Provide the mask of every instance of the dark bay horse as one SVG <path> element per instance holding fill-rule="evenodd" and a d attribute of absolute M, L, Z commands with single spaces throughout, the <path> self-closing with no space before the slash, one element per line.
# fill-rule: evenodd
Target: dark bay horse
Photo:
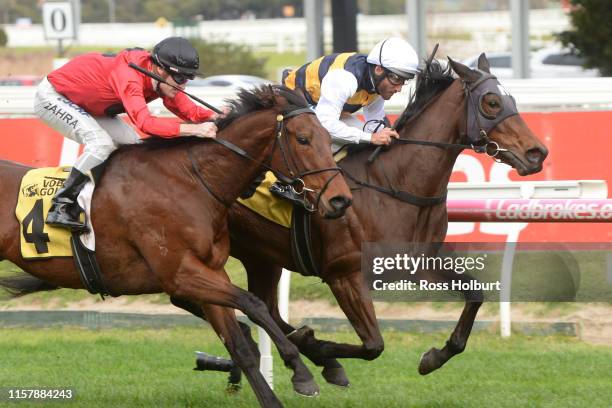
<path fill-rule="evenodd" d="M 170 140 L 153 139 L 140 145 L 125 146 L 113 154 L 94 193 L 92 204 L 92 224 L 96 233 L 97 255 L 107 290 L 113 296 L 166 292 L 173 298 L 194 304 L 208 319 L 238 366 L 245 372 L 261 405 L 267 407 L 280 407 L 280 403 L 258 370 L 259 361 L 251 350 L 237 322 L 233 308 L 240 310 L 270 334 L 287 366 L 294 370 L 292 381 L 297 392 L 308 395 L 316 394 L 318 389 L 310 372 L 300 359 L 298 349 L 288 341 L 271 317 L 264 303 L 254 295 L 233 285 L 223 268 L 229 254 L 228 208 L 265 165 L 281 177 L 293 179 L 303 177 L 303 183 L 314 192 L 310 200 L 321 204 L 319 214 L 332 218 L 341 216 L 350 203 L 351 194 L 329 152 L 330 138 L 302 97 L 284 88 L 267 86 L 251 92 L 242 91 L 228 116 L 220 121 L 217 144 L 209 139 L 181 138 Z M 0 160 L 0 218 L 0 259 L 9 260 L 29 274 L 1 279 L 0 284 L 18 295 L 61 287 L 84 289 L 71 258 L 57 258 L 31 261 L 22 258 L 19 241 L 20 229 L 14 214 L 21 179 L 29 167 Z M 234 145 L 233 151 L 227 148 L 228 142 Z"/>
<path fill-rule="evenodd" d="M 541 171 L 547 150 L 533 134 L 516 110 L 514 101 L 490 74 L 488 62 L 483 54 L 479 61 L 479 71 L 450 60 L 450 66 L 460 78 L 454 78 L 449 69 L 443 69 L 435 61 L 419 79 L 413 98 L 395 125 L 401 138 L 372 163 L 367 163 L 373 149 L 351 154 L 340 162 L 348 181 L 352 179 L 354 203 L 344 217 L 328 221 L 316 217 L 313 221 L 313 240 L 322 280 L 328 284 L 340 306 L 362 341 L 361 345 L 338 344 L 315 339 L 313 331 L 306 327 L 297 330 L 281 319 L 277 306 L 277 287 L 282 267 L 296 271 L 296 264 L 291 256 L 289 231 L 264 219 L 237 203 L 230 209 L 231 254 L 242 261 L 248 274 L 249 290 L 265 301 L 278 324 L 304 355 L 323 368 L 323 375 L 330 383 L 347 386 L 348 380 L 336 357 L 374 359 L 383 351 L 383 342 L 368 287 L 360 270 L 361 242 L 444 242 L 448 224 L 446 202 L 434 198 L 444 196 L 456 160 L 462 149 L 474 147 L 514 167 L 521 176 Z M 419 365 L 419 372 L 424 375 L 440 367 L 453 356 L 463 351 L 482 300 L 481 292 L 464 292 L 465 306 L 457 325 L 445 346 L 441 349 L 433 348 L 423 355 Z M 438 281 L 447 281 L 458 276 L 452 273 L 445 276 L 427 276 Z M 423 201 L 407 203 L 404 192 Z M 434 145 L 411 144 L 416 140 Z M 250 242 L 260 242 L 256 249 L 251 246 Z"/>

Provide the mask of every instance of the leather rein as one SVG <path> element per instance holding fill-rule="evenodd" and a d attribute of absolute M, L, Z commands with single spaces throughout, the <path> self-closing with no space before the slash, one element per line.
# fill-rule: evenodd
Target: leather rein
<path fill-rule="evenodd" d="M 484 153 L 499 162 L 498 154 L 502 152 L 513 153 L 507 149 L 501 148 L 498 143 L 489 138 L 488 133 L 499 123 L 511 116 L 518 114 L 514 100 L 509 94 L 501 97 L 511 99 L 511 105 L 507 100 L 505 105 L 510 105 L 507 113 L 491 118 L 486 117 L 483 111 L 477 107 L 472 94 L 482 85 L 491 80 L 498 84 L 496 77 L 489 73 L 480 71 L 482 75 L 476 82 L 469 83 L 462 79 L 462 86 L 465 93 L 467 116 L 465 133 L 461 135 L 462 140 L 468 139 L 468 143 L 455 143 L 437 142 L 399 138 L 392 140 L 390 147 L 395 144 L 407 144 L 420 145 L 446 149 L 454 149 L 463 150 L 468 149 L 480 154 Z M 422 197 L 406 191 L 399 190 L 389 187 L 378 186 L 358 179 L 343 169 L 343 174 L 360 187 L 369 188 L 388 195 L 400 201 L 420 207 L 427 207 L 445 203 L 447 198 L 447 190 L 442 196 L 428 197 Z M 417 118 L 442 95 L 438 95 L 423 106 L 420 110 L 404 123 L 404 126 Z M 374 162 L 382 150 L 382 146 L 378 146 L 368 159 L 368 164 Z M 488 83 L 486 88 L 477 95 L 479 104 L 485 93 L 496 93 Z M 388 185 L 392 186 L 382 163 L 381 168 Z M 384 122 L 380 120 L 378 126 L 374 131 L 375 133 Z"/>
<path fill-rule="evenodd" d="M 285 121 L 302 114 L 316 114 L 310 107 L 289 110 L 276 116 L 276 124 L 274 144 L 270 153 L 264 161 L 260 161 L 238 146 L 224 139 L 214 138 L 212 140 L 243 158 L 258 163 L 260 167 L 273 172 L 276 178 L 283 183 L 291 187 L 295 194 L 304 196 L 304 206 L 307 210 L 312 212 L 317 211 L 320 200 L 322 195 L 326 190 L 331 182 L 338 174 L 342 173 L 342 169 L 339 166 L 327 168 L 300 171 L 298 164 L 287 140 L 288 136 L 285 130 Z M 335 174 L 327 179 L 320 191 L 316 196 L 315 204 L 309 203 L 305 193 L 308 192 L 314 193 L 317 191 L 307 187 L 303 177 L 320 173 L 334 170 Z M 218 195 L 205 180 L 200 170 L 196 164 L 192 151 L 188 148 L 187 152 L 193 171 L 197 179 L 214 198 L 228 208 L 234 203 L 228 202 Z M 278 145 L 282 159 L 289 173 L 289 176 L 272 167 L 271 160 Z"/>

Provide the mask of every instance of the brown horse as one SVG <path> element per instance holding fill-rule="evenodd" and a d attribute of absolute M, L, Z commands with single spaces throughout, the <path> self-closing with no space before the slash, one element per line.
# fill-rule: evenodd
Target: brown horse
<path fill-rule="evenodd" d="M 272 319 L 264 303 L 252 294 L 231 284 L 224 268 L 229 252 L 228 210 L 232 203 L 264 167 L 270 168 L 280 177 L 305 183 L 315 194 L 310 200 L 321 204 L 320 214 L 331 218 L 341 216 L 350 203 L 351 195 L 329 152 L 330 138 L 302 97 L 282 87 L 264 87 L 252 92 L 242 91 L 228 116 L 220 121 L 217 144 L 209 139 L 181 138 L 170 140 L 154 139 L 143 144 L 122 147 L 110 159 L 92 199 L 92 224 L 96 233 L 97 255 L 102 272 L 104 285 L 112 296 L 165 292 L 174 298 L 190 302 L 205 314 L 232 357 L 246 374 L 261 405 L 267 407 L 282 406 L 258 370 L 258 363 L 238 325 L 233 308 L 240 310 L 270 334 L 287 366 L 294 370 L 293 383 L 297 392 L 308 395 L 316 394 L 319 390 L 310 373 L 299 357 L 298 349 L 290 343 Z M 0 164 L 0 192 L 3 198 L 0 204 L 0 258 L 9 260 L 30 274 L 2 279 L 1 284 L 19 295 L 61 287 L 79 289 L 84 288 L 71 258 L 58 258 L 31 261 L 22 258 L 19 241 L 20 229 L 14 213 L 21 178 L 29 168 L 2 160 Z"/>
<path fill-rule="evenodd" d="M 249 290 L 265 301 L 279 326 L 308 358 L 323 368 L 323 375 L 327 381 L 339 385 L 349 385 L 342 367 L 334 358 L 352 358 L 375 359 L 383 350 L 383 339 L 379 330 L 368 287 L 361 272 L 361 241 L 394 243 L 412 242 L 444 242 L 448 226 L 447 211 L 444 198 L 454 164 L 461 150 L 467 148 L 486 153 L 514 167 L 521 176 L 541 171 L 547 150 L 533 134 L 518 113 L 514 101 L 489 72 L 489 65 L 483 53 L 479 61 L 479 71 L 450 60 L 450 66 L 460 78 L 454 79 L 449 68 L 445 70 L 434 61 L 418 80 L 415 95 L 394 126 L 402 137 L 370 164 L 371 148 L 348 155 L 340 164 L 348 180 L 353 180 L 354 203 L 344 218 L 328 221 L 315 217 L 313 230 L 316 256 L 322 280 L 328 284 L 340 306 L 362 341 L 362 345 L 339 344 L 315 339 L 313 331 L 306 327 L 297 330 L 281 319 L 277 306 L 277 287 L 282 267 L 296 271 L 296 263 L 291 256 L 289 231 L 264 219 L 237 203 L 230 209 L 231 254 L 242 261 L 248 274 Z M 423 355 L 419 365 L 419 373 L 426 374 L 440 367 L 453 356 L 463 351 L 482 300 L 482 292 L 464 292 L 465 306 L 457 325 L 443 349 L 433 348 Z M 441 282 L 457 278 L 457 273 L 424 277 Z M 256 249 L 251 246 L 250 242 L 260 242 Z"/>

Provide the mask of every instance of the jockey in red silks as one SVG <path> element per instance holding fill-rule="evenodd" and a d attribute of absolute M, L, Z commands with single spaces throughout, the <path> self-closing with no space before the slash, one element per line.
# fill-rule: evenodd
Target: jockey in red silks
<path fill-rule="evenodd" d="M 50 74 L 39 84 L 35 99 L 35 113 L 46 123 L 66 137 L 84 145 L 84 152 L 77 160 L 63 187 L 56 193 L 46 220 L 46 224 L 82 231 L 87 228 L 80 220 L 81 209 L 77 202 L 78 194 L 89 179 L 86 173 L 104 162 L 119 145 L 140 142 L 140 135 L 116 115 L 126 113 L 132 122 L 141 132 L 168 138 L 184 136 L 215 137 L 217 129 L 213 121 L 216 116 L 214 112 L 196 105 L 185 95 L 166 84 L 159 82 L 128 66 L 133 63 L 160 76 L 168 83 L 184 89 L 188 80 L 193 79 L 199 70 L 199 57 L 197 51 L 185 38 L 169 37 L 157 44 L 151 52 L 140 49 L 127 49 L 116 55 L 89 53 L 75 58 Z M 179 118 L 164 118 L 152 116 L 146 104 L 158 98 L 162 98 L 164 106 Z"/>

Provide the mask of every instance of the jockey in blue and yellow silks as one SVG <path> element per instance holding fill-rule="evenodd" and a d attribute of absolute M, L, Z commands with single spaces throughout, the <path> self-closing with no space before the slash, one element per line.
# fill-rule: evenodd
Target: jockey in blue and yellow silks
<path fill-rule="evenodd" d="M 412 46 L 402 38 L 392 37 L 379 42 L 368 55 L 355 53 L 344 53 L 325 56 L 308 63 L 296 70 L 286 73 L 283 79 L 284 85 L 292 89 L 300 89 L 315 108 L 316 116 L 331 135 L 334 151 L 338 150 L 342 145 L 354 143 L 370 143 L 380 145 L 388 145 L 393 137 L 399 137 L 396 131 L 386 127 L 377 131 L 372 131 L 377 125 L 363 127 L 363 123 L 351 115 L 362 109 L 366 122 L 372 120 L 379 121 L 385 119 L 384 102 L 396 93 L 401 91 L 402 86 L 419 72 L 417 55 Z"/>

